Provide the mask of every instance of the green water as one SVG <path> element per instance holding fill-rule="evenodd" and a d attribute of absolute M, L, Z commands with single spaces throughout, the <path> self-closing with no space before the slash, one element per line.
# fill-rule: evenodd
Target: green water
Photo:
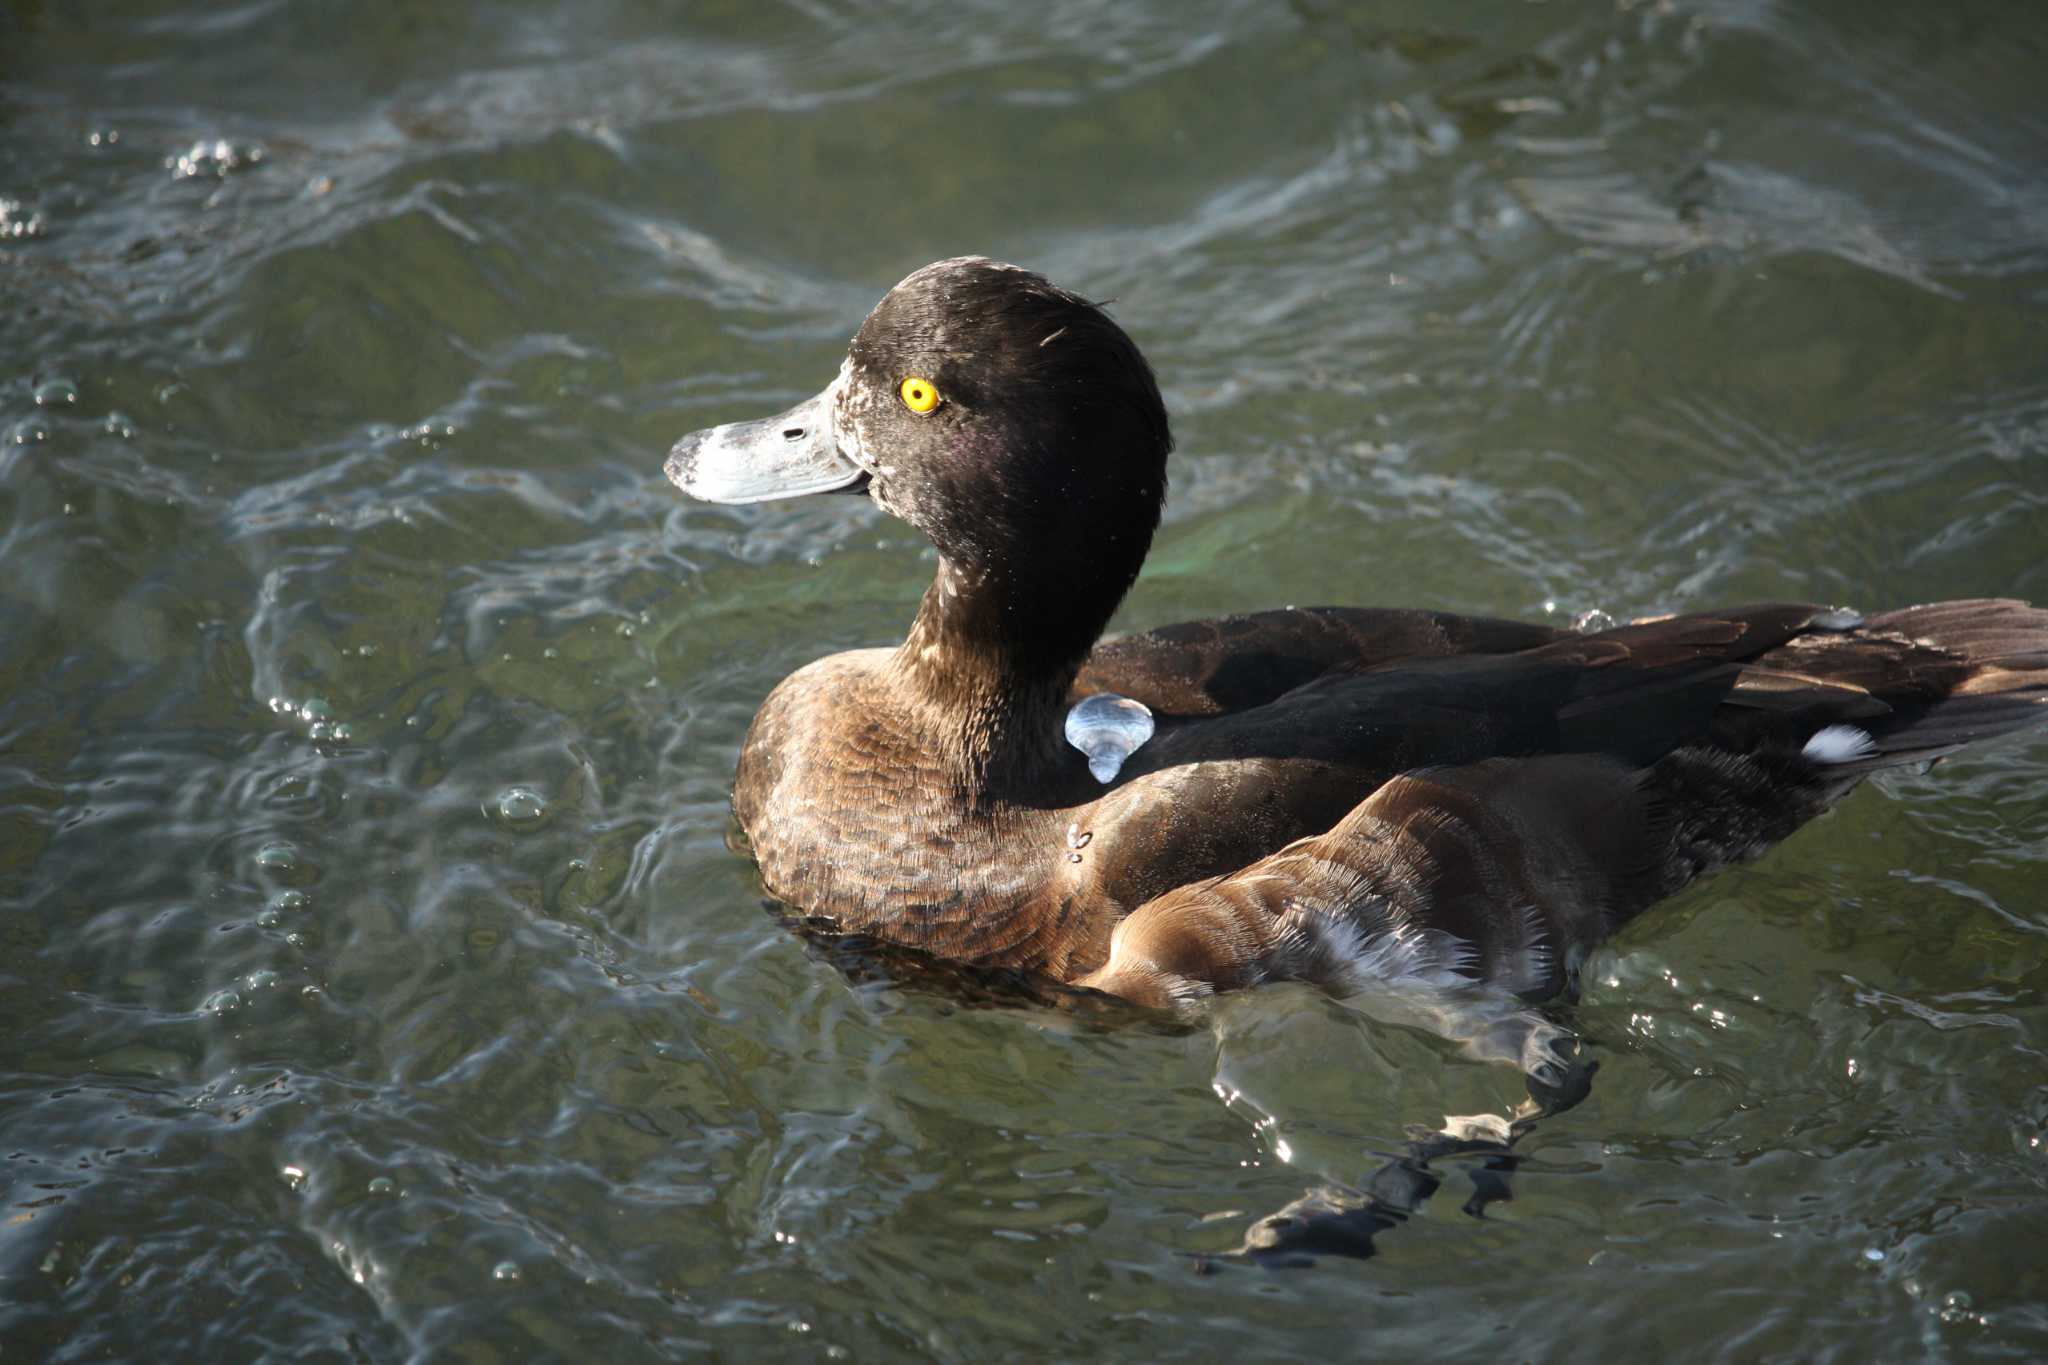
<path fill-rule="evenodd" d="M 2048 738 L 2036 735 L 1872 785 L 1761 863 L 1696 887 L 1599 954 L 1571 1019 L 1602 1064 L 1592 1098 L 1532 1134 L 1513 1202 L 1468 1219 L 1462 1174 L 1371 1263 L 1202 1276 L 1193 1261 L 1323 1176 L 1357 1178 L 1412 1125 L 1512 1103 L 1518 1083 L 1434 1040 L 1290 988 L 1230 999 L 1198 1029 L 1100 1026 L 833 956 L 783 930 L 724 837 L 736 742 L 768 687 L 818 653 L 897 639 L 932 567 L 915 534 L 852 499 L 731 509 L 684 503 L 657 470 L 683 430 L 774 410 L 822 385 L 873 299 L 926 259 L 975 250 L 1029 264 L 1112 305 L 1159 370 L 1179 437 L 1168 517 L 1124 625 L 1291 602 L 1386 602 L 1569 620 L 1790 595 L 1875 608 L 1955 595 L 2048 596 L 2048 16 L 2024 3 L 981 4 L 13 2 L 0 22 L 0 1361 L 135 1359 L 1936 1359 L 2047 1355 Z"/>

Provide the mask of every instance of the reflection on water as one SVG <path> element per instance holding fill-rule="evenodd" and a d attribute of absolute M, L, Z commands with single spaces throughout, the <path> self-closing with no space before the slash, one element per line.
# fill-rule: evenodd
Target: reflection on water
<path fill-rule="evenodd" d="M 657 472 L 675 435 L 815 392 L 873 298 L 917 263 L 971 249 L 1024 261 L 1113 305 L 1159 369 L 1178 426 L 1172 504 L 1129 624 L 1297 601 L 1380 601 L 1568 619 L 1794 595 L 1876 607 L 1985 592 L 2048 599 L 2048 136 L 2036 95 L 2048 24 L 2024 7 L 1733 3 L 1102 5 L 309 6 L 13 5 L 0 20 L 0 515 L 0 641 L 0 1336 L 30 1358 L 336 1356 L 1322 1357 L 1355 1351 L 1362 1305 L 1384 1353 L 1563 1355 L 1589 1333 L 1625 1354 L 2041 1354 L 2048 1298 L 2028 1214 L 2043 1191 L 2048 741 L 2018 742 L 1864 792 L 1765 862 L 1697 888 L 1596 957 L 1575 1023 L 1603 1065 L 1591 1099 L 1530 1138 L 1515 1201 L 1476 1223 L 1440 1199 L 1364 1267 L 1200 1278 L 1179 1252 L 1216 1251 L 1315 1179 L 1355 1179 L 1412 1124 L 1511 1105 L 1514 1076 L 1344 1006 L 1284 989 L 1227 1002 L 1207 1029 L 1177 1030 L 789 934 L 725 839 L 733 750 L 767 687 L 810 657 L 900 633 L 931 568 L 920 541 L 854 501 L 732 509 L 681 502 Z"/>

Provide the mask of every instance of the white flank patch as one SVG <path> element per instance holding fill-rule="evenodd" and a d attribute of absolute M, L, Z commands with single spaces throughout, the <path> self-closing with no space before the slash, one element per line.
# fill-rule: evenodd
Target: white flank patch
<path fill-rule="evenodd" d="M 1878 752 L 1878 748 L 1868 733 L 1857 727 L 1837 724 L 1825 727 L 1814 733 L 1802 748 L 1802 756 L 1820 764 L 1841 764 L 1872 756 Z"/>
<path fill-rule="evenodd" d="M 1299 906 L 1282 917 L 1278 939 L 1295 959 L 1287 964 L 1287 974 L 1325 985 L 1340 994 L 1393 985 L 1418 985 L 1431 990 L 1448 990 L 1472 985 L 1468 973 L 1478 959 L 1475 948 L 1447 932 L 1400 925 L 1368 928 L 1355 917 L 1371 909 L 1357 906 L 1349 913 Z"/>

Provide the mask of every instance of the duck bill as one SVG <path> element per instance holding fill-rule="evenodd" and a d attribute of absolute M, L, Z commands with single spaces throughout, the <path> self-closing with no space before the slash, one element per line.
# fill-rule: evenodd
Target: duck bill
<path fill-rule="evenodd" d="M 686 435 L 673 446 L 663 466 L 669 481 L 693 497 L 719 503 L 740 504 L 859 488 L 868 472 L 841 454 L 833 419 L 840 382 L 836 381 L 819 394 L 772 418 L 722 425 Z"/>

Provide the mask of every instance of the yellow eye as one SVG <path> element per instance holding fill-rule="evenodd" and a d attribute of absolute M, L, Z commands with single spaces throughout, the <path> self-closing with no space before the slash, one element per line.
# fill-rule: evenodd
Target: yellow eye
<path fill-rule="evenodd" d="M 928 413 L 938 406 L 940 397 L 935 385 L 927 379 L 917 376 L 911 376 L 902 381 L 899 390 L 903 402 L 911 411 L 921 414 Z"/>

